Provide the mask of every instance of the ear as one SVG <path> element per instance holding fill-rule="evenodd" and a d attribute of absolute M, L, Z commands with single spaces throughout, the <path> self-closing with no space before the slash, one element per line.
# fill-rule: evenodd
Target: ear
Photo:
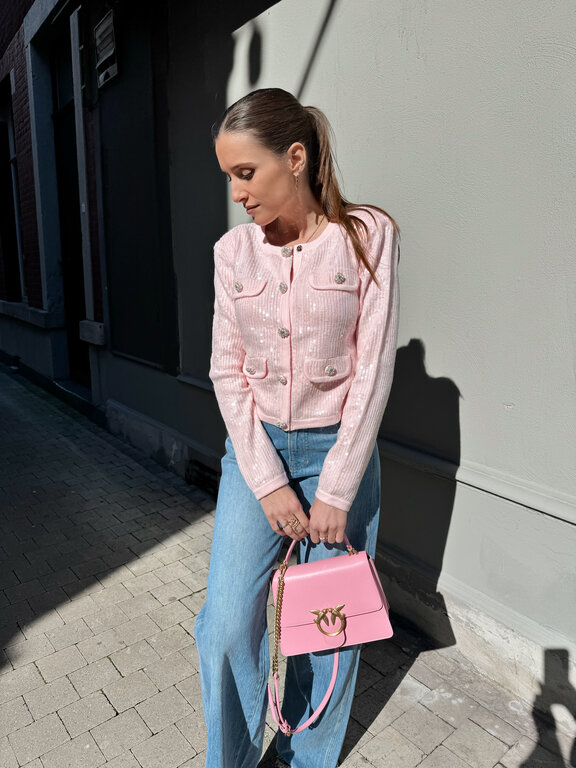
<path fill-rule="evenodd" d="M 301 173 L 305 168 L 307 160 L 307 155 L 306 150 L 303 144 L 299 142 L 295 142 L 287 149 L 287 157 L 291 173 Z"/>

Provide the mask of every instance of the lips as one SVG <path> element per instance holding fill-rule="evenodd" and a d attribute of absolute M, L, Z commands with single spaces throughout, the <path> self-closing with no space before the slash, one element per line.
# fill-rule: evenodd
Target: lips
<path fill-rule="evenodd" d="M 254 205 L 250 206 L 245 206 L 246 213 L 250 215 L 258 208 L 258 205 Z"/>

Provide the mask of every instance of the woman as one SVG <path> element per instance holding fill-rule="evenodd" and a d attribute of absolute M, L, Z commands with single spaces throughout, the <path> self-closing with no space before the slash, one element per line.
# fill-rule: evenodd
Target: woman
<path fill-rule="evenodd" d="M 345 531 L 353 545 L 374 555 L 379 514 L 380 476 L 376 437 L 391 384 L 395 353 L 398 303 L 397 278 L 397 233 L 394 221 L 378 208 L 349 204 L 340 193 L 334 170 L 327 119 L 317 108 L 302 106 L 292 95 L 278 88 L 253 91 L 228 109 L 214 129 L 215 148 L 220 166 L 230 182 L 233 201 L 242 204 L 254 222 L 235 227 L 215 244 L 215 303 L 211 376 L 228 433 L 217 506 L 206 603 L 196 622 L 204 711 L 208 729 L 207 768 L 256 768 L 262 750 L 269 664 L 266 613 L 270 577 L 285 537 L 298 541 L 301 562 L 341 555 Z M 359 659 L 359 646 L 341 651 L 339 676 L 327 709 L 310 728 L 293 736 L 277 735 L 278 765 L 300 768 L 335 768 L 349 717 Z M 283 713 L 293 728 L 308 718 L 326 692 L 332 671 L 332 653 L 289 657 Z"/>

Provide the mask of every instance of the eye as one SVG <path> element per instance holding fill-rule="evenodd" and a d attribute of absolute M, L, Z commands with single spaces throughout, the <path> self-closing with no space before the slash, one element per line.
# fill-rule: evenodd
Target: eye
<path fill-rule="evenodd" d="M 254 170 L 252 168 L 251 170 L 243 169 L 243 171 L 239 174 L 241 179 L 242 180 L 247 181 L 251 180 L 254 174 Z"/>

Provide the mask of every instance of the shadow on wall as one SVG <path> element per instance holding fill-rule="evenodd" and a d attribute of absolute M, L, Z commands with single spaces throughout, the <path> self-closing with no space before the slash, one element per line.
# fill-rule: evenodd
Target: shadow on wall
<path fill-rule="evenodd" d="M 538 736 L 538 743 L 530 756 L 521 764 L 521 768 L 539 768 L 544 765 L 554 768 L 564 768 L 565 765 L 576 766 L 576 738 L 572 743 L 569 754 L 564 762 L 556 728 L 556 721 L 552 708 L 554 706 L 563 706 L 576 722 L 576 690 L 569 680 L 569 652 L 565 649 L 545 649 L 544 654 L 544 678 L 539 695 L 534 699 L 532 713 Z M 554 753 L 555 763 L 550 762 L 550 752 Z M 542 747 L 550 751 L 545 753 Z"/>
<path fill-rule="evenodd" d="M 441 646 L 449 646 L 455 642 L 442 595 L 437 590 L 453 508 L 456 488 L 456 472 L 460 461 L 459 388 L 449 378 L 433 378 L 426 372 L 424 343 L 418 339 L 412 339 L 407 346 L 398 349 L 393 385 L 379 435 L 381 439 L 383 501 L 379 542 L 380 567 L 390 581 L 390 589 L 396 611 L 423 629 Z"/>

